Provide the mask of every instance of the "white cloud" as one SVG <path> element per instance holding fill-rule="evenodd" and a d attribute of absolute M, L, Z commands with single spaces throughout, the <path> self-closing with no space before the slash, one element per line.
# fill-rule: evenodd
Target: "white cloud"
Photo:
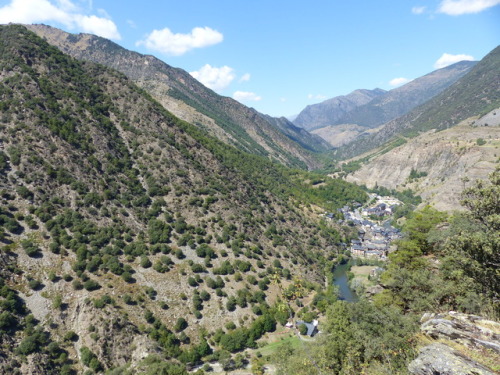
<path fill-rule="evenodd" d="M 307 95 L 308 99 L 310 99 L 323 100 L 327 98 L 327 97 L 321 94 L 315 94 L 317 95 L 309 94 Z"/>
<path fill-rule="evenodd" d="M 439 69 L 453 64 L 462 61 L 466 60 L 469 61 L 473 61 L 475 57 L 468 55 L 462 54 L 454 55 L 446 53 L 445 53 L 434 63 L 434 68 Z"/>
<path fill-rule="evenodd" d="M 500 4 L 500 0 L 443 0 L 438 8 L 438 12 L 454 16 L 473 13 L 478 13 L 489 8 Z"/>
<path fill-rule="evenodd" d="M 173 33 L 170 29 L 166 28 L 159 30 L 154 30 L 147 36 L 145 40 L 138 41 L 135 45 L 144 45 L 149 49 L 169 55 L 179 56 L 195 48 L 201 48 L 217 44 L 223 41 L 223 34 L 208 27 L 195 27 L 189 34 Z"/>
<path fill-rule="evenodd" d="M 109 19 L 98 17 L 94 15 L 89 16 L 79 16 L 75 18 L 83 32 L 95 34 L 106 38 L 115 39 L 120 39 L 120 35 L 114 22 Z"/>
<path fill-rule="evenodd" d="M 398 77 L 400 78 L 395 78 L 390 81 L 389 80 L 389 85 L 394 87 L 402 85 L 407 83 L 411 81 L 410 79 L 402 77 Z"/>
<path fill-rule="evenodd" d="M 412 13 L 418 15 L 423 14 L 426 10 L 426 6 L 416 6 L 411 9 Z"/>
<path fill-rule="evenodd" d="M 136 29 L 137 27 L 137 26 L 134 21 L 129 19 L 129 20 L 126 21 L 128 25 L 132 28 Z"/>
<path fill-rule="evenodd" d="M 60 9 L 66 12 L 79 12 L 78 7 L 69 0 L 57 0 L 57 4 L 58 3 Z"/>
<path fill-rule="evenodd" d="M 236 91 L 235 93 L 234 91 L 233 98 L 236 100 L 240 102 L 256 101 L 260 101 L 262 98 L 254 93 L 252 92 Z"/>
<path fill-rule="evenodd" d="M 234 70 L 228 66 L 224 66 L 219 68 L 206 64 L 197 71 L 190 72 L 191 76 L 192 76 L 206 86 L 211 89 L 218 91 L 222 90 L 228 86 L 235 78 Z"/>
<path fill-rule="evenodd" d="M 251 76 L 249 73 L 247 73 L 242 76 L 241 77 L 239 80 L 239 82 L 245 82 L 250 80 Z"/>
<path fill-rule="evenodd" d="M 103 37 L 116 40 L 121 38 L 117 28 L 113 21 L 106 17 L 100 17 L 93 15 L 86 15 L 81 12 L 75 4 L 68 0 L 59 0 L 55 2 L 47 0 L 12 0 L 9 4 L 0 8 L 0 24 L 13 23 L 23 23 L 27 24 L 36 23 L 49 23 L 53 22 L 61 24 L 70 29 L 77 29 L 88 33 L 92 33 Z"/>

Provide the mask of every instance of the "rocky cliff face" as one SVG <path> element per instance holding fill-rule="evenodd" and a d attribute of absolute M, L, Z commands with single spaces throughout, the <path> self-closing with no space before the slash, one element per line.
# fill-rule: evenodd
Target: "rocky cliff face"
<path fill-rule="evenodd" d="M 205 130 L 220 139 L 245 151 L 264 156 L 290 166 L 299 166 L 312 168 L 320 165 L 312 154 L 293 140 L 294 129 L 289 128 L 286 135 L 256 111 L 241 104 L 231 98 L 221 96 L 204 86 L 184 70 L 172 67 L 153 56 L 140 54 L 123 48 L 107 39 L 87 34 L 70 34 L 55 28 L 43 25 L 25 25 L 30 29 L 64 52 L 78 59 L 96 62 L 120 71 L 149 93 L 168 110 L 180 118 Z M 308 148 L 318 152 L 324 150 L 324 145 L 306 133 L 300 135 L 302 142 L 307 144 Z"/>
<path fill-rule="evenodd" d="M 499 162 L 500 150 L 500 109 L 496 109 L 479 119 L 472 118 L 455 127 L 445 131 L 437 132 L 432 131 L 415 138 L 409 140 L 403 145 L 383 153 L 373 152 L 369 160 L 357 171 L 347 176 L 346 180 L 371 187 L 378 185 L 393 189 L 402 189 L 410 188 L 423 197 L 425 204 L 431 204 L 438 209 L 451 211 L 460 208 L 459 199 L 461 191 L 468 185 L 468 181 L 486 178 Z"/>
<path fill-rule="evenodd" d="M 491 375 L 498 374 L 500 370 L 499 360 L 500 354 L 500 323 L 482 318 L 478 316 L 450 312 L 446 314 L 426 314 L 422 317 L 421 331 L 431 342 L 421 348 L 419 356 L 409 364 L 409 371 L 415 375 Z"/>

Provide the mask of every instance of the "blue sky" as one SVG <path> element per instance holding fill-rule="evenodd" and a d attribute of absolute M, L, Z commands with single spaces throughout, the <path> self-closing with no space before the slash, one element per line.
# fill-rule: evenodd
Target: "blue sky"
<path fill-rule="evenodd" d="M 390 89 L 460 59 L 480 59 L 500 43 L 500 0 L 312 0 L 307 2 L 291 0 L 183 0 L 169 1 L 55 0 L 0 0 L 0 22 L 43 23 L 72 32 L 87 32 L 107 37 L 128 49 L 156 56 L 170 65 L 182 68 L 222 95 L 233 97 L 261 112 L 275 116 L 289 116 L 299 113 L 305 106 L 361 88 L 372 89 L 377 87 Z"/>

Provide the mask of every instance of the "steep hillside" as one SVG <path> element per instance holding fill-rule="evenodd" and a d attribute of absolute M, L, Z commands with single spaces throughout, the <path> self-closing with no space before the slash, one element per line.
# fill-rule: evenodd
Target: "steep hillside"
<path fill-rule="evenodd" d="M 363 153 L 376 148 L 400 136 L 412 137 L 432 129 L 443 130 L 451 127 L 470 117 L 483 115 L 500 106 L 500 47 L 497 47 L 472 68 L 468 73 L 440 94 L 416 108 L 407 114 L 389 122 L 378 129 L 377 133 L 366 137 L 362 136 L 350 143 L 336 150 L 335 155 L 336 159 L 346 159 Z"/>
<path fill-rule="evenodd" d="M 288 129 L 286 136 L 256 111 L 243 105 L 229 97 L 220 96 L 200 83 L 184 70 L 172 67 L 157 58 L 127 50 L 108 40 L 97 36 L 86 34 L 70 34 L 55 28 L 43 25 L 25 25 L 30 29 L 64 52 L 80 60 L 94 61 L 122 72 L 147 91 L 168 110 L 180 118 L 201 128 L 227 143 L 254 154 L 265 156 L 286 165 L 312 168 L 319 165 L 312 155 L 293 140 L 300 137 L 309 150 L 324 151 L 326 147 L 307 134 L 294 135 L 294 129 Z"/>
<path fill-rule="evenodd" d="M 347 180 L 372 187 L 376 185 L 392 189 L 411 189 L 423 198 L 425 204 L 430 204 L 440 210 L 447 211 L 453 211 L 460 208 L 459 200 L 462 190 L 476 179 L 486 180 L 488 176 L 500 162 L 500 107 L 479 119 L 472 118 L 453 128 L 440 132 L 431 131 L 409 140 L 404 144 L 380 155 L 370 156 L 360 169 L 347 176 Z"/>
<path fill-rule="evenodd" d="M 253 346 L 259 337 L 283 319 L 279 297 L 299 282 L 306 297 L 317 283 L 324 283 L 323 270 L 336 252 L 334 245 L 345 239 L 342 230 L 318 221 L 312 209 L 304 210 L 305 205 L 327 203 L 330 209 L 367 198 L 363 192 L 346 182 L 331 180 L 314 189 L 305 172 L 290 171 L 261 157 L 247 154 L 216 140 L 194 126 L 177 119 L 121 73 L 91 62 L 80 62 L 60 52 L 22 26 L 0 26 L 0 188 L 2 203 L 0 210 L 0 264 L 0 336 L 3 344 L 0 373 L 70 374 L 91 369 L 97 372 L 114 368 L 119 374 L 128 369 L 137 372 L 186 374 L 186 368 L 219 348 L 233 352 L 241 346 Z"/>
<path fill-rule="evenodd" d="M 340 121 L 350 112 L 356 108 L 363 105 L 384 94 L 387 91 L 380 89 L 369 90 L 363 89 L 353 91 L 353 92 L 347 95 L 335 97 L 324 101 L 320 103 L 308 106 L 303 110 L 299 114 L 293 121 L 294 124 L 305 129 L 310 130 L 336 124 L 340 124 L 344 122 Z"/>
<path fill-rule="evenodd" d="M 303 147 L 305 149 L 312 151 L 316 151 L 321 150 L 325 151 L 331 149 L 331 145 L 324 139 L 321 136 L 310 133 L 304 129 L 296 126 L 291 122 L 284 117 L 278 118 L 270 117 L 272 116 L 263 115 L 264 119 L 277 128 L 283 133 Z"/>
<path fill-rule="evenodd" d="M 371 132 L 366 128 L 358 125 L 352 124 L 343 124 L 339 125 L 332 125 L 316 129 L 310 132 L 321 137 L 326 141 L 333 147 L 339 147 L 352 141 L 357 138 L 361 134 Z"/>

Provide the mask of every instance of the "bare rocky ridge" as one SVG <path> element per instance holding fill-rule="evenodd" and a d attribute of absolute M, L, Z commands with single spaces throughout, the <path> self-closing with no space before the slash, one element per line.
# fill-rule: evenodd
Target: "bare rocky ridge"
<path fill-rule="evenodd" d="M 30 29 L 64 52 L 80 60 L 88 60 L 102 64 L 122 72 L 147 91 L 167 109 L 180 118 L 198 126 L 222 140 L 247 152 L 266 156 L 287 165 L 305 166 L 311 169 L 320 165 L 313 155 L 293 140 L 297 137 L 307 144 L 309 150 L 320 151 L 325 150 L 329 146 L 307 133 L 298 135 L 292 126 L 288 126 L 285 134 L 268 121 L 258 112 L 239 103 L 231 98 L 220 96 L 200 83 L 184 70 L 172 67 L 153 56 L 141 54 L 127 50 L 106 39 L 88 34 L 70 34 L 55 28 L 43 25 L 25 25 Z"/>
<path fill-rule="evenodd" d="M 435 343 L 422 348 L 419 355 L 410 365 L 409 369 L 412 374 L 417 375 L 494 375 L 496 374 L 475 361 L 465 357 L 458 352 L 443 344 Z"/>
<path fill-rule="evenodd" d="M 370 187 L 377 185 L 393 189 L 402 189 L 410 188 L 423 198 L 425 204 L 431 204 L 440 210 L 452 211 L 460 208 L 459 199 L 461 191 L 468 185 L 468 181 L 473 181 L 477 179 L 486 179 L 499 162 L 500 152 L 500 109 L 492 111 L 480 119 L 472 118 L 465 121 L 460 125 L 444 131 L 438 132 L 431 131 L 418 137 L 408 140 L 405 144 L 380 155 L 375 152 L 367 154 L 370 159 L 357 171 L 345 177 L 348 181 L 366 185 Z M 411 170 L 421 174 L 419 178 L 410 179 Z"/>
<path fill-rule="evenodd" d="M 500 355 L 500 324 L 494 321 L 487 320 L 481 317 L 453 312 L 445 314 L 424 314 L 421 320 L 421 332 L 434 341 L 420 349 L 420 355 L 409 364 L 409 371 L 415 375 L 493 375 L 499 373 L 489 368 L 489 364 L 498 366 Z"/>

